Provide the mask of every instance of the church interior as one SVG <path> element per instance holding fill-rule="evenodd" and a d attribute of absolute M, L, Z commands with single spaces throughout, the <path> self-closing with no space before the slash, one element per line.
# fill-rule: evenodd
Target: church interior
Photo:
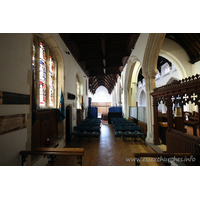
<path fill-rule="evenodd" d="M 19 166 L 23 165 L 30 166 L 60 165 L 71 166 L 81 165 L 86 166 L 132 166 L 139 165 L 143 166 L 162 165 L 199 165 L 199 146 L 200 142 L 199 133 L 199 94 L 200 80 L 199 76 L 200 70 L 200 34 L 195 33 L 50 33 L 0 33 L 1 45 L 1 71 L 0 114 L 1 136 L 0 145 L 1 151 L 0 166 Z M 155 162 L 148 162 L 151 158 Z M 157 160 L 162 157 L 161 161 Z"/>
<path fill-rule="evenodd" d="M 5 199 L 60 199 L 64 198 L 77 199 L 85 198 L 90 199 L 102 199 L 107 198 L 128 199 L 133 198 L 144 199 L 153 198 L 157 200 L 169 198 L 186 199 L 198 197 L 198 167 L 200 163 L 200 134 L 199 130 L 200 114 L 200 35 L 197 22 L 199 10 L 194 1 L 186 2 L 167 1 L 162 7 L 161 2 L 153 1 L 125 1 L 121 2 L 105 1 L 98 2 L 86 1 L 61 1 L 35 1 L 30 3 L 26 1 L 2 1 L 1 17 L 0 46 L 0 158 L 1 196 Z"/>

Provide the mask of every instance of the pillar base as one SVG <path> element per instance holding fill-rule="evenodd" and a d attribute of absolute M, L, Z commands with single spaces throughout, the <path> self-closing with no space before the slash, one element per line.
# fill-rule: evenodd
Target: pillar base
<path fill-rule="evenodd" d="M 149 136 L 147 136 L 145 140 L 146 142 L 154 144 L 153 138 Z"/>

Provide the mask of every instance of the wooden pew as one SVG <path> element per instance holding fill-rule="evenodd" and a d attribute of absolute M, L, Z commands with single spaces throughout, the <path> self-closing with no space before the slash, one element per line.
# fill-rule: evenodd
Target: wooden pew
<path fill-rule="evenodd" d="M 84 156 L 84 148 L 38 148 L 34 151 L 20 151 L 20 153 L 19 153 L 22 157 L 22 167 L 25 161 L 26 163 L 26 157 L 29 155 L 39 155 L 48 156 L 46 157 L 50 160 L 47 162 L 51 163 L 51 167 L 55 161 L 56 156 L 77 156 L 78 164 L 80 164 L 82 167 L 82 156 Z"/>

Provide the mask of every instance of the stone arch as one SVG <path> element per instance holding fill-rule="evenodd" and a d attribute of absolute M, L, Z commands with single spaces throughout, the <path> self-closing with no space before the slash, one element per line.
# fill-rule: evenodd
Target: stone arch
<path fill-rule="evenodd" d="M 154 144 L 158 143 L 158 141 L 154 141 L 154 134 L 153 127 L 154 123 L 153 108 L 153 99 L 150 95 L 150 94 L 155 88 L 156 87 L 155 82 L 155 77 L 157 73 L 157 62 L 160 50 L 162 46 L 165 37 L 165 33 L 160 33 L 156 34 L 149 34 L 149 35 L 146 46 L 142 64 L 142 69 L 143 75 L 145 79 L 146 100 L 146 104 L 147 122 L 147 134 L 146 141 L 152 143 L 154 142 Z"/>
<path fill-rule="evenodd" d="M 159 33 L 157 34 L 149 34 L 149 35 L 145 51 L 143 61 L 142 70 L 144 75 L 150 74 L 148 75 L 152 76 L 155 76 L 157 72 L 157 62 L 161 47 L 165 37 L 165 34 L 163 33 Z"/>
<path fill-rule="evenodd" d="M 47 33 L 36 33 L 38 34 L 33 34 L 33 37 L 39 38 L 43 40 L 49 47 L 52 52 L 56 58 L 57 62 L 58 74 L 56 75 L 57 79 L 57 84 L 56 97 L 57 95 L 56 102 L 56 108 L 60 107 L 59 106 L 60 96 L 61 86 L 62 88 L 63 93 L 65 93 L 64 86 L 64 61 L 63 56 L 60 49 L 57 44 L 55 40 L 52 35 L 53 34 Z"/>
<path fill-rule="evenodd" d="M 138 58 L 134 56 L 131 56 L 126 66 L 126 67 L 123 77 L 123 107 L 124 115 L 127 119 L 128 118 L 129 112 L 129 106 L 132 105 L 136 106 L 136 102 L 137 84 L 137 78 L 141 67 L 140 62 Z M 131 105 L 131 98 L 134 97 L 133 103 Z M 131 89 L 132 86 L 132 91 Z M 134 77 L 133 75 L 134 73 Z M 125 78 L 126 77 L 128 78 Z"/>
<path fill-rule="evenodd" d="M 172 54 L 166 51 L 161 49 L 159 55 L 167 59 L 174 64 L 174 65 L 178 72 L 181 79 L 183 79 L 187 77 L 187 74 L 184 67 L 181 62 L 180 62 L 178 58 L 177 58 Z"/>
<path fill-rule="evenodd" d="M 76 80 L 75 85 L 77 84 L 77 80 L 79 85 L 79 90 L 78 92 L 76 87 L 76 97 L 78 98 L 76 98 L 78 102 L 76 103 L 79 104 L 82 102 L 83 104 L 82 100 L 83 94 L 83 78 L 80 72 L 78 71 L 76 74 L 75 82 Z"/>

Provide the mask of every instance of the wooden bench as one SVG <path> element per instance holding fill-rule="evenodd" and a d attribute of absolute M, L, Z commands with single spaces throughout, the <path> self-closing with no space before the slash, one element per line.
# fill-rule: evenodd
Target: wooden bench
<path fill-rule="evenodd" d="M 51 167 L 55 161 L 56 156 L 77 156 L 78 164 L 80 164 L 82 167 L 82 156 L 84 156 L 84 148 L 38 148 L 34 151 L 20 151 L 20 153 L 19 153 L 22 157 L 22 167 L 25 161 L 26 163 L 26 159 L 28 155 L 39 155 L 48 156 L 46 157 L 50 160 L 47 162 L 51 163 Z"/>

